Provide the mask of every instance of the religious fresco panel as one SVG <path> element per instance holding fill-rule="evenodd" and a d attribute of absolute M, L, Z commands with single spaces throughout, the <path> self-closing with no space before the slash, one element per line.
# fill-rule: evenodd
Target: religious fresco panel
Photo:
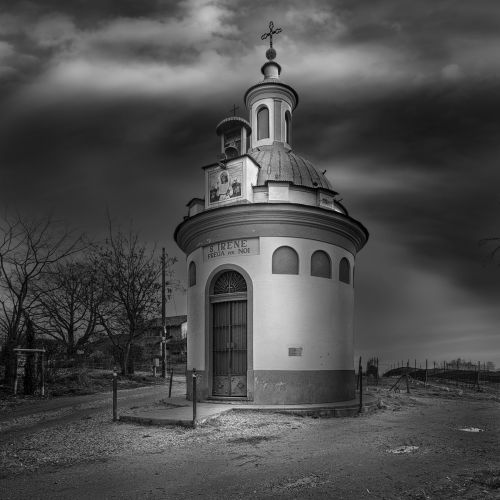
<path fill-rule="evenodd" d="M 243 189 L 242 185 L 243 179 L 243 165 L 241 164 L 229 166 L 225 169 L 219 168 L 209 172 L 209 203 L 212 204 L 238 199 L 242 197 L 243 193 Z"/>

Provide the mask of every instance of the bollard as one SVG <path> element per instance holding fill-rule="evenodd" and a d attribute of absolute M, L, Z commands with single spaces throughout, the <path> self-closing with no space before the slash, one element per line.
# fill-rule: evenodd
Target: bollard
<path fill-rule="evenodd" d="M 361 413 L 363 409 L 363 390 L 362 369 L 362 359 L 360 355 L 359 362 L 359 413 Z"/>
<path fill-rule="evenodd" d="M 192 390 L 193 410 L 193 427 L 196 427 L 196 413 L 197 407 L 196 409 L 197 404 L 197 400 L 196 387 L 197 377 L 196 370 L 197 369 L 193 368 L 192 375 Z"/>
<path fill-rule="evenodd" d="M 174 371 L 173 368 L 171 368 L 170 373 L 169 389 L 169 393 L 168 397 L 171 398 L 172 389 L 173 375 Z"/>
<path fill-rule="evenodd" d="M 113 389 L 113 421 L 117 421 L 117 374 L 116 369 L 114 369 L 113 374 L 113 381 L 112 385 Z"/>

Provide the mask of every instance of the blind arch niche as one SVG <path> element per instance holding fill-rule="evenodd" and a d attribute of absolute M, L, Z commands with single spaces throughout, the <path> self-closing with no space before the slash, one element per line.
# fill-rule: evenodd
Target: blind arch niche
<path fill-rule="evenodd" d="M 339 279 L 340 281 L 345 283 L 350 284 L 350 264 L 347 258 L 343 257 L 345 258 L 342 258 L 339 264 Z"/>
<path fill-rule="evenodd" d="M 329 256 L 325 251 L 319 250 L 313 253 L 311 257 L 311 276 L 321 277 L 326 278 L 331 278 L 332 273 L 331 270 L 331 261 Z"/>
<path fill-rule="evenodd" d="M 288 246 L 283 246 L 276 249 L 273 254 L 272 259 L 272 274 L 299 274 L 299 258 L 297 252 L 292 248 Z"/>

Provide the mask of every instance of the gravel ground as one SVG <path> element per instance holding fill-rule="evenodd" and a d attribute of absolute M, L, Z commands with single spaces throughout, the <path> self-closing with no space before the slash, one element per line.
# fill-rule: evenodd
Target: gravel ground
<path fill-rule="evenodd" d="M 84 417 L 81 421 L 52 429 L 46 429 L 42 433 L 25 435 L 20 438 L 16 437 L 4 444 L 0 453 L 0 477 L 32 471 L 47 465 L 66 466 L 77 463 L 99 460 L 122 455 L 137 455 L 166 452 L 174 448 L 220 441 L 238 443 L 256 443 L 278 438 L 289 429 L 298 429 L 312 423 L 300 417 L 291 417 L 274 414 L 226 414 L 204 426 L 194 429 L 179 427 L 168 428 L 139 426 L 122 423 L 113 423 L 109 417 L 109 411 L 98 413 L 91 417 Z M 39 416 L 21 418 L 27 422 Z M 20 425 L 19 418 L 10 425 Z"/>
<path fill-rule="evenodd" d="M 34 485 L 50 480 L 52 484 L 63 484 L 66 480 L 91 482 L 100 494 L 78 496 L 67 483 L 63 494 L 51 490 L 33 498 L 65 498 L 69 490 L 74 498 L 293 498 L 388 498 L 455 499 L 500 498 L 500 458 L 498 452 L 500 440 L 499 399 L 496 395 L 436 387 L 412 389 L 412 394 L 389 392 L 387 387 L 368 388 L 382 399 L 379 411 L 354 418 L 318 419 L 279 414 L 229 413 L 196 429 L 153 427 L 111 422 L 109 411 L 98 412 L 63 426 L 50 427 L 39 433 L 28 433 L 3 440 L 0 455 L 0 478 L 8 489 L 31 478 Z M 173 480 L 166 485 L 164 474 L 166 462 Z M 193 463 L 197 471 L 196 481 L 191 478 Z M 21 491 L 18 496 L 0 495 L 6 498 L 23 498 Z M 113 485 L 113 494 L 103 494 Z"/>

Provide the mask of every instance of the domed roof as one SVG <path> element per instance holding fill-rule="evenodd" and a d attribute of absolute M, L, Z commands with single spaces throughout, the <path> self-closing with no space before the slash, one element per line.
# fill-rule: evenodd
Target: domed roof
<path fill-rule="evenodd" d="M 228 130 L 237 126 L 244 127 L 246 128 L 249 135 L 251 134 L 251 127 L 249 122 L 243 118 L 236 116 L 232 116 L 224 119 L 217 124 L 216 131 L 217 135 L 220 135 Z"/>
<path fill-rule="evenodd" d="M 262 146 L 249 151 L 248 154 L 261 166 L 258 177 L 257 185 L 263 185 L 268 181 L 287 181 L 299 186 L 304 186 L 312 188 L 322 188 L 334 191 L 332 186 L 325 176 L 316 170 L 312 163 L 299 155 L 289 148 L 285 148 L 284 143 L 276 143 L 271 146 Z"/>

